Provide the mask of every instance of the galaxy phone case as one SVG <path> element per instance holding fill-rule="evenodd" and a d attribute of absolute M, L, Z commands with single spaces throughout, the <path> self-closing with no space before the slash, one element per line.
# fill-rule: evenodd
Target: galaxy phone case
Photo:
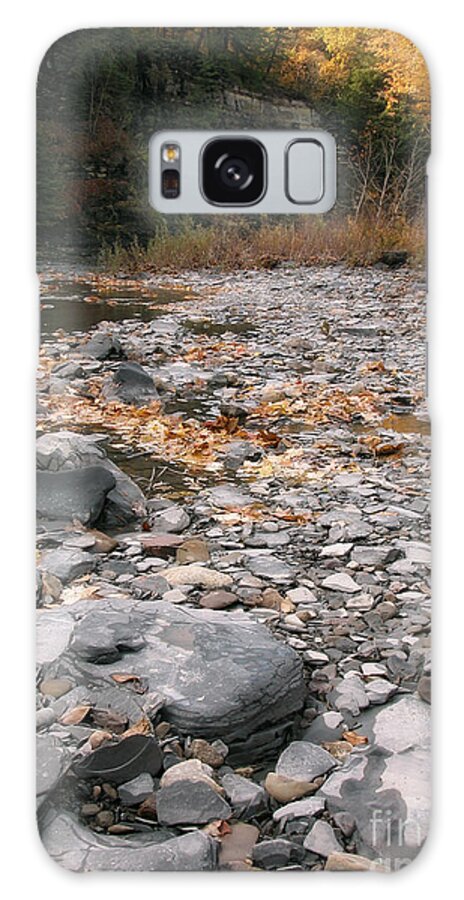
<path fill-rule="evenodd" d="M 430 807 L 429 718 L 430 707 L 429 430 L 425 393 L 425 169 L 429 151 L 429 85 L 424 59 L 411 41 L 394 32 L 354 28 L 84 29 L 54 43 L 41 64 L 38 86 L 38 268 L 41 284 L 41 348 L 38 375 L 37 508 L 37 786 L 39 830 L 49 855 L 69 870 L 396 870 L 415 858 L 427 835 Z M 154 134 L 167 128 L 253 134 L 253 130 L 325 131 L 336 141 L 338 179 L 336 204 L 325 214 L 169 215 L 153 209 L 148 200 L 149 143 Z"/>

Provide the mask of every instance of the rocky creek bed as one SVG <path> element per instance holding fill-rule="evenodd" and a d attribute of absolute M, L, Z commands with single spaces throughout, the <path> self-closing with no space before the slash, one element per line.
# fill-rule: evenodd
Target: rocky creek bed
<path fill-rule="evenodd" d="M 393 869 L 415 857 L 427 835 L 430 801 L 430 741 L 429 432 L 425 401 L 425 287 L 416 273 L 406 270 L 281 267 L 272 271 L 131 278 L 47 273 L 42 282 L 43 343 L 38 377 L 37 790 L 40 830 L 49 854 L 69 869 Z"/>

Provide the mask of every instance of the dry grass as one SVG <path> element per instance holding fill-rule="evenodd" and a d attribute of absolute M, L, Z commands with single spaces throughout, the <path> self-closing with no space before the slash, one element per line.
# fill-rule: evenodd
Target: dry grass
<path fill-rule="evenodd" d="M 117 246 L 102 253 L 101 262 L 104 268 L 110 272 L 148 270 L 159 272 L 177 272 L 185 270 L 212 269 L 230 270 L 271 267 L 282 261 L 290 261 L 297 265 L 328 265 L 341 262 L 354 266 L 366 266 L 377 262 L 383 253 L 390 250 L 406 250 L 412 265 L 422 265 L 425 252 L 425 229 L 423 221 L 409 222 L 404 220 L 384 221 L 361 219 L 308 216 L 297 221 L 262 221 L 259 225 L 243 218 L 228 218 L 212 225 L 194 224 L 189 220 L 177 234 L 162 229 L 146 248 L 141 247 L 136 239 L 130 247 Z"/>

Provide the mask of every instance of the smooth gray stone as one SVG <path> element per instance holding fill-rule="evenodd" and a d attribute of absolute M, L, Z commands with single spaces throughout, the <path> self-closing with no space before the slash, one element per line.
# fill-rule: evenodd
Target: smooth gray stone
<path fill-rule="evenodd" d="M 323 857 L 327 857 L 334 852 L 343 852 L 343 848 L 336 838 L 333 830 L 329 823 L 318 819 L 306 837 L 303 844 L 304 848 Z"/>
<path fill-rule="evenodd" d="M 154 789 L 154 781 L 152 775 L 144 771 L 143 773 L 120 785 L 118 790 L 119 796 L 123 804 L 129 806 L 138 805 L 152 793 Z"/>
<path fill-rule="evenodd" d="M 159 395 L 154 384 L 153 378 L 144 370 L 142 366 L 134 362 L 123 362 L 118 367 L 111 378 L 105 382 L 102 393 L 106 400 L 118 400 L 128 404 L 143 404 L 157 399 Z"/>
<path fill-rule="evenodd" d="M 347 675 L 334 689 L 331 693 L 330 698 L 336 708 L 342 712 L 347 711 L 356 716 L 369 705 L 369 700 L 366 691 L 366 686 L 361 678 L 357 675 Z"/>
<path fill-rule="evenodd" d="M 371 566 L 377 568 L 382 568 L 389 563 L 394 561 L 399 555 L 399 551 L 394 548 L 389 544 L 383 545 L 357 545 L 353 550 L 351 554 L 351 559 L 363 566 Z"/>
<path fill-rule="evenodd" d="M 252 781 L 242 776 L 232 773 L 228 773 L 221 778 L 222 785 L 231 804 L 233 809 L 234 815 L 241 819 L 251 818 L 265 811 L 268 806 L 268 797 L 264 788 Z"/>
<path fill-rule="evenodd" d="M 73 769 L 79 777 L 92 779 L 96 778 L 110 781 L 120 785 L 135 778 L 142 773 L 157 775 L 162 766 L 163 757 L 157 741 L 154 737 L 141 734 L 136 734 L 119 741 L 117 744 L 108 744 L 97 749 L 73 764 Z"/>
<path fill-rule="evenodd" d="M 74 624 L 74 618 L 62 608 L 51 610 L 41 610 L 37 611 L 36 628 L 36 662 L 38 666 L 42 666 L 53 663 L 64 651 L 67 647 L 72 635 Z"/>
<path fill-rule="evenodd" d="M 232 815 L 232 809 L 219 793 L 203 781 L 193 781 L 182 779 L 173 782 L 158 790 L 156 797 L 156 807 L 158 820 L 161 824 L 170 826 L 188 824 L 205 824 L 216 819 L 229 819 Z"/>
<path fill-rule="evenodd" d="M 293 569 L 284 562 L 273 556 L 258 555 L 246 561 L 246 566 L 253 575 L 272 581 L 278 584 L 288 583 L 294 580 L 295 574 Z"/>
<path fill-rule="evenodd" d="M 250 441 L 238 441 L 230 444 L 223 459 L 223 463 L 226 469 L 237 471 L 246 460 L 250 460 L 255 461 L 260 459 L 262 455 L 262 450 Z"/>
<path fill-rule="evenodd" d="M 307 741 L 293 741 L 281 754 L 276 765 L 276 774 L 298 781 L 311 781 L 315 778 L 326 773 L 336 766 L 336 761 L 332 755 L 322 748 Z"/>
<path fill-rule="evenodd" d="M 94 333 L 90 339 L 79 347 L 78 352 L 84 356 L 93 358 L 98 360 L 119 359 L 124 356 L 120 342 L 110 334 L 100 333 Z"/>
<path fill-rule="evenodd" d="M 80 469 L 57 472 L 37 471 L 37 516 L 49 520 L 77 520 L 86 525 L 92 525 L 98 520 L 102 512 L 107 494 L 115 487 L 116 481 L 113 475 L 102 466 L 91 466 Z"/>
<path fill-rule="evenodd" d="M 82 825 L 73 817 L 66 813 L 58 813 L 52 809 L 39 825 L 41 837 L 45 849 L 52 859 L 67 869 L 73 871 L 95 871 L 99 870 L 138 871 L 202 871 L 216 869 L 217 843 L 201 831 L 194 832 L 160 841 L 145 835 L 128 835 L 123 840 L 120 836 L 98 835 Z"/>
<path fill-rule="evenodd" d="M 68 770 L 71 760 L 70 753 L 62 742 L 58 738 L 48 734 L 38 734 L 36 738 L 36 790 L 38 802 L 42 802 L 46 795 L 55 788 L 62 776 Z"/>
<path fill-rule="evenodd" d="M 77 550 L 58 549 L 48 551 L 43 554 L 40 561 L 40 570 L 53 575 L 65 584 L 82 575 L 90 573 L 95 569 L 97 561 L 95 556 L 85 551 Z"/>
<path fill-rule="evenodd" d="M 75 622 L 72 642 L 60 660 L 60 674 L 73 676 L 74 681 L 88 688 L 97 706 L 99 692 L 107 691 L 112 673 L 122 672 L 143 675 L 149 690 L 167 698 L 162 715 L 184 734 L 211 740 L 220 738 L 229 746 L 234 764 L 239 757 L 249 764 L 251 757 L 261 758 L 272 750 L 277 753 L 285 739 L 295 714 L 303 705 L 306 695 L 302 663 L 294 650 L 274 638 L 264 626 L 258 624 L 242 611 L 232 612 L 188 608 L 162 601 L 150 603 L 133 600 L 101 600 L 97 604 L 87 600 L 67 607 Z M 128 687 L 118 685 L 113 688 L 122 696 L 136 697 Z"/>
<path fill-rule="evenodd" d="M 126 524 L 146 514 L 146 503 L 143 493 L 133 480 L 120 469 L 117 465 L 107 458 L 104 449 L 100 446 L 102 439 L 99 435 L 83 435 L 63 430 L 63 431 L 44 434 L 38 439 L 36 447 L 37 457 L 37 466 L 39 471 L 57 472 L 63 470 L 80 469 L 91 466 L 101 466 L 115 478 L 115 485 L 106 496 L 101 518 L 102 526 L 112 527 Z"/>
<path fill-rule="evenodd" d="M 123 610 L 117 612 L 110 609 L 103 615 L 99 615 L 99 610 L 95 610 L 96 614 L 84 617 L 75 628 L 71 648 L 75 655 L 80 659 L 101 664 L 106 662 L 108 663 L 121 658 L 124 652 L 132 653 L 142 649 L 145 645 L 144 635 L 138 631 L 133 631 L 129 617 L 124 614 Z"/>
<path fill-rule="evenodd" d="M 186 529 L 190 523 L 190 517 L 182 507 L 174 505 L 167 509 L 157 513 L 150 519 L 153 532 L 170 533 L 179 533 Z"/>

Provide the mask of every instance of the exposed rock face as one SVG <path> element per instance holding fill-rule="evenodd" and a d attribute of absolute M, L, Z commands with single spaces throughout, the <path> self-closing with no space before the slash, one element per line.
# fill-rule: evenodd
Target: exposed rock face
<path fill-rule="evenodd" d="M 354 750 L 342 767 L 331 774 L 317 795 L 324 798 L 331 813 L 341 810 L 350 812 L 355 820 L 358 852 L 380 860 L 390 869 L 394 870 L 405 860 L 415 858 L 427 835 L 430 805 L 430 707 L 415 695 L 406 695 L 379 709 L 375 707 L 363 713 L 360 730 L 370 740 L 366 748 Z"/>
<path fill-rule="evenodd" d="M 68 431 L 62 431 L 42 435 L 37 442 L 38 492 L 39 515 L 45 518 L 71 520 L 79 517 L 79 513 L 86 517 L 84 524 L 92 524 L 99 518 L 105 527 L 122 525 L 146 514 L 146 507 L 144 495 L 135 482 L 107 457 L 97 437 L 93 435 L 83 435 Z M 51 473 L 62 473 L 55 482 Z M 84 470 L 78 473 L 73 470 Z"/>
<path fill-rule="evenodd" d="M 100 517 L 108 494 L 116 485 L 116 480 L 113 474 L 102 466 L 89 466 L 81 469 L 65 471 L 55 473 L 44 471 L 37 472 L 37 511 L 38 517 L 50 520 L 63 520 L 68 521 L 77 520 L 84 525 L 93 525 Z"/>
<path fill-rule="evenodd" d="M 164 716 L 184 733 L 208 739 L 222 738 L 230 748 L 230 759 L 256 759 L 279 747 L 288 731 L 295 712 L 303 705 L 305 694 L 301 663 L 295 651 L 272 637 L 266 628 L 250 621 L 245 614 L 181 608 L 166 602 L 99 601 L 98 606 L 91 602 L 81 602 L 68 607 L 75 623 L 65 650 L 54 663 L 53 674 L 72 674 L 75 681 L 85 686 L 90 701 L 101 706 L 101 695 L 110 688 L 118 693 L 120 707 L 127 703 L 126 711 L 130 719 L 136 720 L 134 693 L 120 685 L 116 689 L 110 675 L 119 672 L 133 673 L 147 680 L 149 689 L 166 697 Z M 44 613 L 39 613 L 39 622 L 43 621 Z"/>
<path fill-rule="evenodd" d="M 116 870 L 123 871 L 190 871 L 211 870 L 216 866 L 217 844 L 209 836 L 200 831 L 183 835 L 179 837 L 171 837 L 169 830 L 160 838 L 147 841 L 146 835 L 127 836 L 122 844 L 120 837 L 96 834 L 80 824 L 72 815 L 51 810 L 39 824 L 43 844 L 50 857 L 67 869 L 74 871 Z"/>

